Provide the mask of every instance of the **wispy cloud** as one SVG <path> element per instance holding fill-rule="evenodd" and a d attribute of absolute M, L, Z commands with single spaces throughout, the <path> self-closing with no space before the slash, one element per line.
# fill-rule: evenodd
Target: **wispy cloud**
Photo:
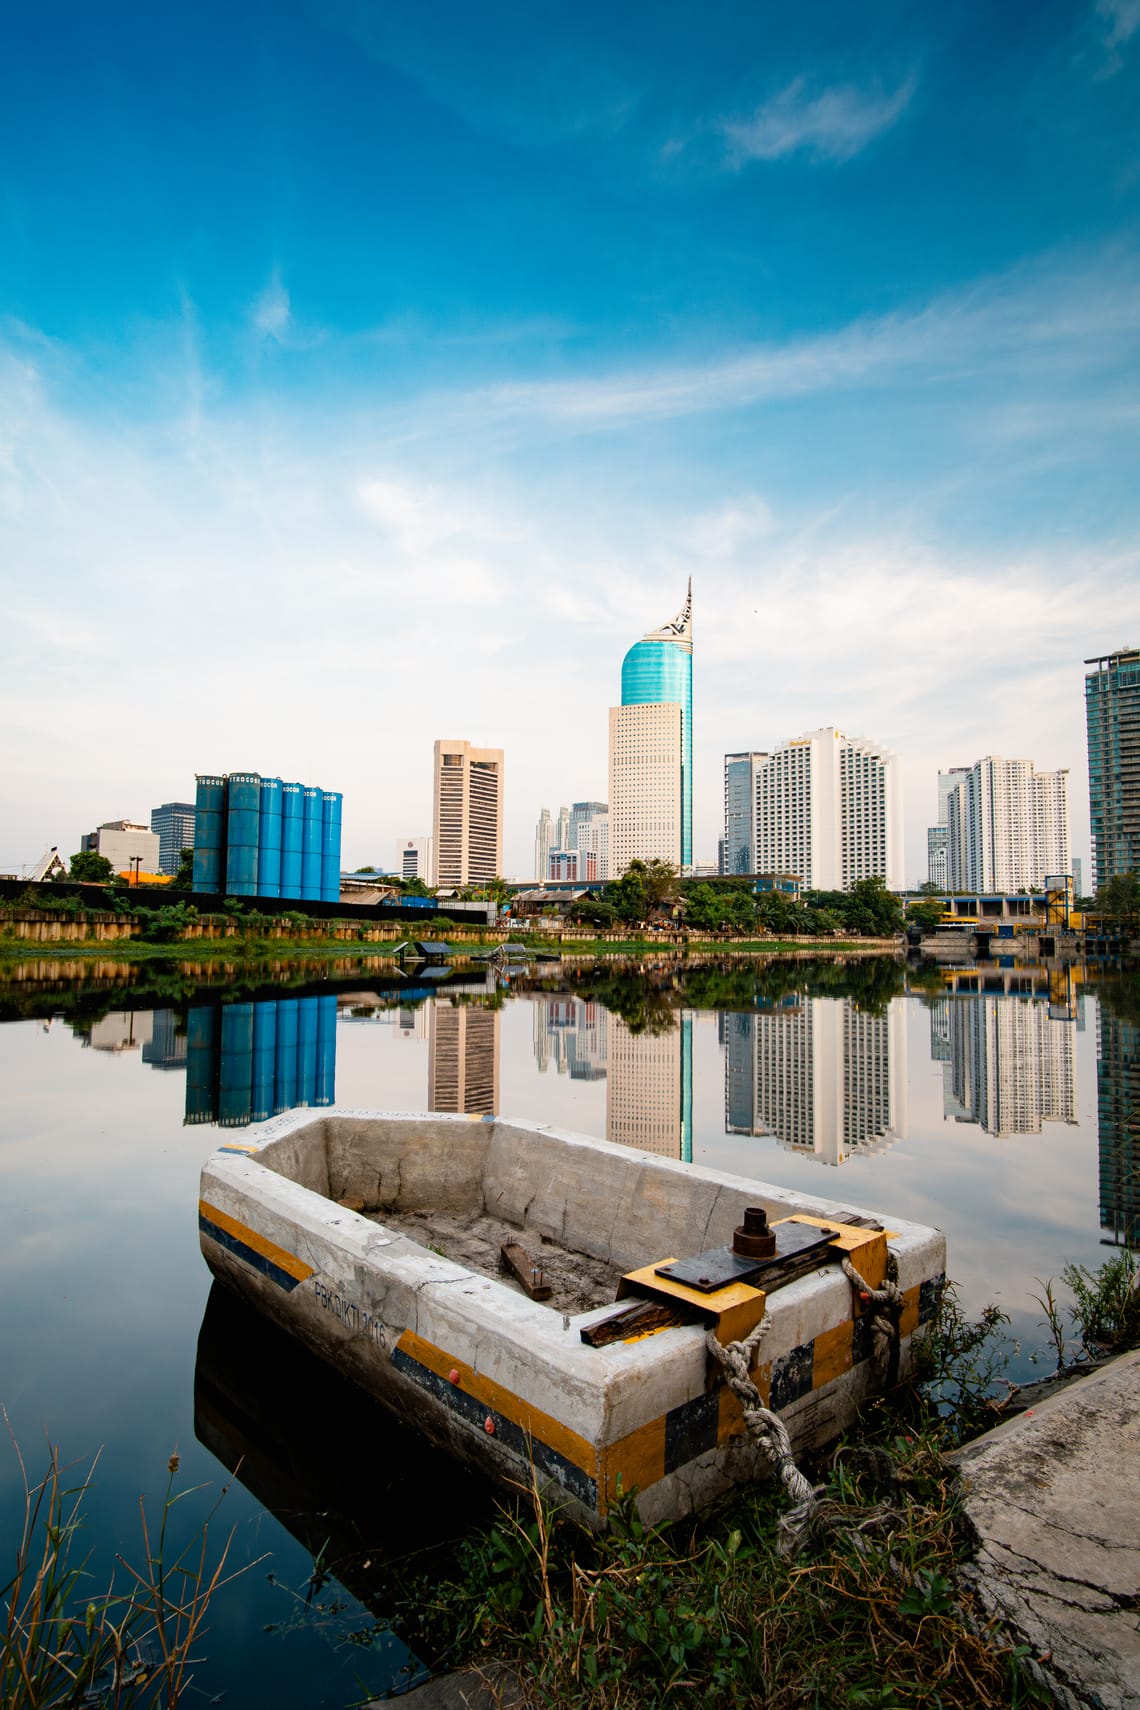
<path fill-rule="evenodd" d="M 275 268 L 269 282 L 253 301 L 251 319 L 256 330 L 279 344 L 286 343 L 292 322 L 292 312 L 290 295 L 281 278 L 279 270 Z"/>
<path fill-rule="evenodd" d="M 761 106 L 749 118 L 722 120 L 720 128 L 726 140 L 728 164 L 738 168 L 752 161 L 774 161 L 802 151 L 814 160 L 842 163 L 857 155 L 872 139 L 894 125 L 909 105 L 918 83 L 913 74 L 890 94 L 879 88 L 862 90 L 850 85 L 837 86 L 812 94 L 807 79 L 801 76 Z M 1131 0 L 1117 0 L 1117 4 L 1128 4 Z"/>
<path fill-rule="evenodd" d="M 1095 17 L 1100 27 L 1100 35 L 1105 57 L 1101 70 L 1101 76 L 1112 77 L 1124 64 L 1124 49 L 1140 29 L 1140 0 L 1096 0 Z"/>

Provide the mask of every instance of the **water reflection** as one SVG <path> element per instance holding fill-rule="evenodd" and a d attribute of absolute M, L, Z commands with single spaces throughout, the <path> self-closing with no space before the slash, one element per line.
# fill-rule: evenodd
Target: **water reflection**
<path fill-rule="evenodd" d="M 721 1027 L 725 1050 L 725 1132 L 773 1136 L 787 1149 L 835 1167 L 853 1156 L 881 1152 L 905 1135 L 907 1118 L 907 1066 L 904 1001 L 895 999 L 882 1014 L 860 1010 L 852 999 L 818 998 L 792 993 L 778 1000 L 764 1001 L 756 1013 L 722 1015 Z"/>
<path fill-rule="evenodd" d="M 1112 1013 L 1103 1003 L 1099 1006 L 1097 1030 L 1097 1065 L 1100 1223 L 1114 1243 L 1135 1247 L 1140 1245 L 1140 1037 L 1140 1023 Z"/>
<path fill-rule="evenodd" d="M 612 1142 L 691 1162 L 693 1126 L 692 1011 L 682 1010 L 675 1016 L 667 1010 L 655 1017 L 651 1025 L 627 1022 L 621 1015 L 609 1012 L 599 1001 L 572 995 L 537 993 L 533 996 L 532 1034 L 535 1060 L 540 1074 L 552 1068 L 576 1082 L 606 1081 L 605 1137 Z"/>
<path fill-rule="evenodd" d="M 930 1007 L 931 1057 L 942 1064 L 944 1116 L 957 1122 L 974 1123 L 995 1137 L 1040 1132 L 1043 1121 L 1076 1123 L 1075 1020 L 1045 1001 L 1009 993 L 980 996 L 948 994 L 935 999 Z"/>
<path fill-rule="evenodd" d="M 567 1074 L 574 1081 L 594 1081 L 607 1078 L 609 1014 L 601 1003 L 572 996 L 548 996 L 538 993 L 532 1003 L 532 1021 L 534 1054 L 539 1073 L 545 1073 L 553 1065 L 559 1075 Z"/>
<path fill-rule="evenodd" d="M 434 1111 L 479 1115 L 497 1113 L 499 1104 L 500 1018 L 499 1008 L 436 1001 L 431 1004 L 428 1035 L 428 1108 Z"/>
<path fill-rule="evenodd" d="M 243 1127 L 297 1107 L 326 1107 L 335 1102 L 336 1025 L 337 997 L 332 994 L 246 1003 L 195 1005 L 187 1013 L 187 1078 L 184 1119 L 186 1124 L 214 1123 L 222 1127 Z"/>

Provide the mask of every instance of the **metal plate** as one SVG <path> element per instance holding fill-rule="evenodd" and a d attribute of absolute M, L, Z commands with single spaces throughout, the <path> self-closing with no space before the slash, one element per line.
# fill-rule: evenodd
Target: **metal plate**
<path fill-rule="evenodd" d="M 788 1259 L 828 1245 L 833 1231 L 825 1231 L 814 1225 L 789 1221 L 772 1225 L 772 1231 L 776 1238 L 776 1253 L 763 1260 L 736 1255 L 728 1246 L 712 1249 L 695 1256 L 656 1268 L 656 1274 L 703 1293 L 711 1293 L 732 1283 L 762 1282 L 763 1271 Z"/>

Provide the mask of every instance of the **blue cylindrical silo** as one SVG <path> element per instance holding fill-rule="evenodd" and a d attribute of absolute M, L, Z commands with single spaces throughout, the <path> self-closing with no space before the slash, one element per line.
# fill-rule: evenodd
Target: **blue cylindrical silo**
<path fill-rule="evenodd" d="M 280 779 L 262 777 L 260 783 L 260 805 L 257 892 L 259 897 L 277 899 L 281 896 L 282 836 L 282 783 Z"/>
<path fill-rule="evenodd" d="M 275 1113 L 276 1079 L 276 1020 L 277 1004 L 271 1000 L 253 1004 L 251 1098 L 251 1117 L 254 1122 L 266 1120 Z"/>
<path fill-rule="evenodd" d="M 302 892 L 303 831 L 304 795 L 300 783 L 284 782 L 281 787 L 282 823 L 282 856 L 280 886 L 281 899 L 300 899 Z"/>
<path fill-rule="evenodd" d="M 300 894 L 303 900 L 322 900 L 322 872 L 323 792 L 317 787 L 305 787 L 303 791 L 303 830 L 301 888 Z"/>
<path fill-rule="evenodd" d="M 251 1116 L 253 1054 L 253 1003 L 236 1003 L 222 1006 L 221 1010 L 218 1085 L 218 1124 L 223 1127 L 248 1126 Z"/>
<path fill-rule="evenodd" d="M 321 900 L 328 902 L 340 902 L 341 825 L 342 797 L 340 792 L 324 791 L 322 798 L 322 877 Z"/>
<path fill-rule="evenodd" d="M 314 997 L 298 999 L 298 1027 L 297 1060 L 298 1079 L 296 1104 L 307 1108 L 315 1103 L 316 1093 L 317 1040 L 318 1024 L 318 999 Z"/>
<path fill-rule="evenodd" d="M 235 896 L 253 896 L 257 894 L 260 805 L 260 778 L 257 773 L 230 773 L 228 781 L 227 844 L 226 853 L 226 893 Z"/>
<path fill-rule="evenodd" d="M 277 1005 L 275 1055 L 275 1090 L 274 1101 L 276 1112 L 292 1109 L 297 1103 L 298 1075 L 298 999 L 279 999 Z"/>
<path fill-rule="evenodd" d="M 336 995 L 331 993 L 317 997 L 316 1083 L 313 1103 L 318 1106 L 331 1106 L 335 1101 L 336 1015 Z"/>
<path fill-rule="evenodd" d="M 226 835 L 226 779 L 216 775 L 196 775 L 196 788 L 193 876 L 193 889 L 206 892 L 220 892 L 224 876 L 224 854 Z"/>
<path fill-rule="evenodd" d="M 216 1091 L 218 1052 L 217 1047 L 218 1005 L 210 1004 L 190 1007 L 187 1016 L 187 1073 L 184 1122 L 188 1125 L 215 1122 L 217 1113 Z"/>

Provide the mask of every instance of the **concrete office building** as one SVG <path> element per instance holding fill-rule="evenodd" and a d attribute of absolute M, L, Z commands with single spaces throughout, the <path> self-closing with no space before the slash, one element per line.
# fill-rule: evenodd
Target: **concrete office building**
<path fill-rule="evenodd" d="M 659 858 L 681 867 L 683 848 L 682 758 L 683 752 L 683 716 L 678 701 L 613 707 L 609 711 L 609 877 L 621 878 L 634 858 L 648 860 Z"/>
<path fill-rule="evenodd" d="M 751 853 L 755 872 L 799 874 L 806 888 L 846 890 L 861 879 L 878 876 L 893 890 L 904 886 L 903 823 L 901 764 L 897 755 L 866 739 L 848 735 L 828 725 L 780 745 L 766 756 L 753 756 L 754 787 Z"/>
<path fill-rule="evenodd" d="M 587 801 L 573 803 L 570 810 L 566 842 L 561 846 L 570 849 L 580 848 L 580 834 L 583 828 L 589 825 L 596 816 L 608 813 L 608 802 Z"/>
<path fill-rule="evenodd" d="M 173 877 L 178 871 L 182 850 L 194 847 L 195 803 L 168 802 L 150 811 L 150 830 L 158 835 L 160 844 L 159 865 L 158 871 Z"/>
<path fill-rule="evenodd" d="M 1114 653 L 1085 660 L 1096 669 L 1086 674 L 1085 685 L 1093 868 L 1091 878 L 1093 892 L 1114 877 L 1140 870 L 1140 649 L 1124 648 Z"/>
<path fill-rule="evenodd" d="M 666 858 L 676 861 L 684 872 L 691 870 L 693 861 L 692 671 L 693 661 L 692 594 L 690 578 L 685 604 L 673 619 L 647 634 L 624 655 L 621 676 L 622 709 L 676 704 L 680 712 L 680 728 L 677 789 L 678 809 L 678 850 Z M 617 864 L 619 806 L 610 785 L 611 838 L 615 855 L 614 877 L 626 870 Z M 634 857 L 661 853 L 633 847 L 625 857 L 625 864 Z M 622 847 L 629 848 L 628 823 L 620 832 Z M 673 790 L 670 784 L 664 793 L 671 801 Z M 645 829 L 649 823 L 643 819 L 638 822 Z"/>
<path fill-rule="evenodd" d="M 545 883 L 549 875 L 548 860 L 551 849 L 555 846 L 554 841 L 552 817 L 549 808 L 543 807 L 536 826 L 535 840 L 534 877 L 541 884 Z"/>
<path fill-rule="evenodd" d="M 142 823 L 124 820 L 105 823 L 94 831 L 81 837 L 81 849 L 99 854 L 108 859 L 116 872 L 129 874 L 133 871 L 154 874 L 160 873 L 160 836 Z"/>
<path fill-rule="evenodd" d="M 397 847 L 395 873 L 404 880 L 418 879 L 428 884 L 431 871 L 431 838 L 418 837 L 410 837 L 400 840 Z"/>
<path fill-rule="evenodd" d="M 998 756 L 986 756 L 963 773 L 949 791 L 947 801 L 948 857 L 948 889 L 952 891 L 1014 892 L 1024 889 L 1041 889 L 1047 876 L 1069 874 L 1068 771 L 1038 772 L 1029 760 L 1005 760 Z"/>
<path fill-rule="evenodd" d="M 1084 885 L 1083 863 L 1080 858 L 1071 857 L 1071 868 L 1073 880 L 1073 890 L 1074 898 L 1085 896 Z"/>
<path fill-rule="evenodd" d="M 927 839 L 928 866 L 927 880 L 945 890 L 949 888 L 948 807 L 950 793 L 969 771 L 969 767 L 955 767 L 938 773 L 937 791 L 938 795 L 937 819 L 935 824 L 928 828 Z"/>
<path fill-rule="evenodd" d="M 718 870 L 725 875 L 749 874 L 756 871 L 753 842 L 757 776 L 760 765 L 769 758 L 764 751 L 748 751 L 724 757 L 724 810 L 725 834 L 719 851 Z"/>
<path fill-rule="evenodd" d="M 504 750 L 474 747 L 466 741 L 440 739 L 434 745 L 433 784 L 433 883 L 440 888 L 485 884 L 501 874 L 503 861 L 503 812 Z"/>
<path fill-rule="evenodd" d="M 603 881 L 609 879 L 609 814 L 606 804 L 601 804 L 601 811 L 595 811 L 587 820 L 580 822 L 576 832 L 578 853 L 583 857 L 582 871 L 587 879 Z"/>
<path fill-rule="evenodd" d="M 569 807 L 562 806 L 559 810 L 555 826 L 555 842 L 554 847 L 561 849 L 569 849 L 570 821 L 571 816 Z"/>

